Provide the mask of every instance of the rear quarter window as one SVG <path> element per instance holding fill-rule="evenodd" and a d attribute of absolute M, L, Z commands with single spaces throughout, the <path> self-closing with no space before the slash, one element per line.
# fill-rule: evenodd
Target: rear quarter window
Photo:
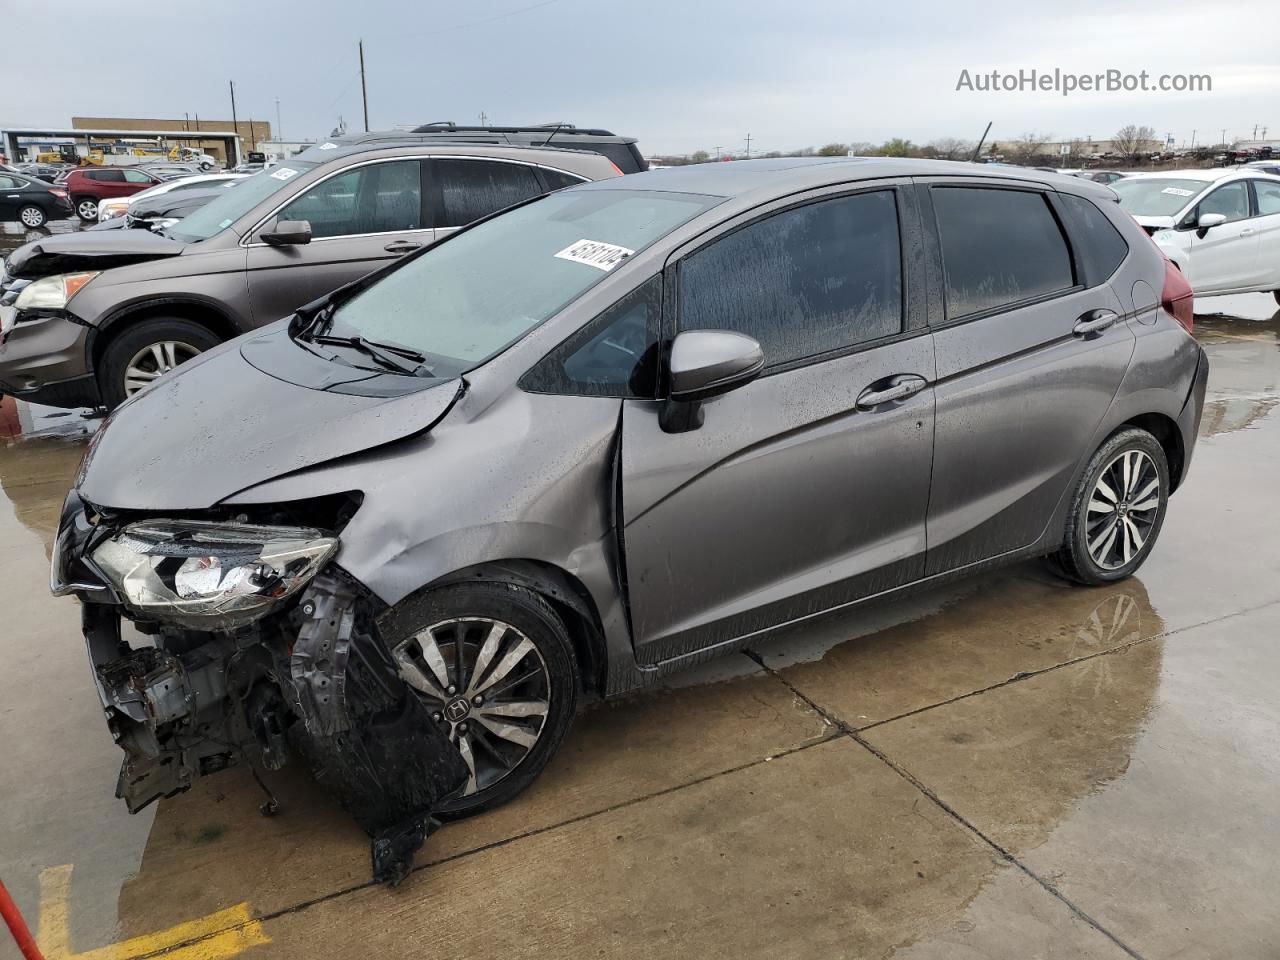
<path fill-rule="evenodd" d="M 1084 281 L 1087 286 L 1094 286 L 1104 282 L 1112 276 L 1127 256 L 1129 248 L 1124 238 L 1103 212 L 1089 199 L 1068 194 L 1059 194 L 1069 221 L 1071 233 L 1085 273 Z"/>

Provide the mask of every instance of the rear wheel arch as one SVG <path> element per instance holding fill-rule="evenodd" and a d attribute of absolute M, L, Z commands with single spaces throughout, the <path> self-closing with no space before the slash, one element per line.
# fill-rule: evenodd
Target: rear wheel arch
<path fill-rule="evenodd" d="M 403 603 L 436 589 L 462 582 L 485 581 L 509 582 L 525 587 L 539 594 L 554 608 L 568 630 L 583 687 L 586 692 L 599 693 L 604 690 L 607 665 L 607 655 L 601 618 L 589 591 L 580 580 L 560 567 L 544 561 L 517 558 L 515 559 L 486 561 L 454 571 L 435 580 L 406 597 Z"/>
<path fill-rule="evenodd" d="M 1164 450 L 1170 475 L 1170 492 L 1175 491 L 1180 484 L 1185 464 L 1185 451 L 1182 435 L 1175 421 L 1166 415 L 1158 413 L 1149 413 L 1134 417 L 1117 426 L 1112 435 L 1128 428 L 1135 427 L 1152 434 Z"/>

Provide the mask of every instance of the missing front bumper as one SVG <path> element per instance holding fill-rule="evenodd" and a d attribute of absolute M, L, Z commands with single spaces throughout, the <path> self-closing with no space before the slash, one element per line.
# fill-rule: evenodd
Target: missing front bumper
<path fill-rule="evenodd" d="M 85 602 L 83 630 L 110 731 L 125 753 L 116 792 L 131 812 L 190 788 L 196 779 L 240 764 L 275 770 L 295 754 L 305 758 L 317 779 L 331 789 L 371 838 L 374 879 L 396 883 L 410 871 L 414 853 L 436 825 L 431 813 L 463 788 L 469 772 L 457 749 L 402 680 L 377 633 L 367 600 L 358 585 L 332 566 L 315 578 L 292 609 L 231 633 L 199 633 L 161 628 L 154 647 L 130 648 L 121 638 L 118 606 Z"/>

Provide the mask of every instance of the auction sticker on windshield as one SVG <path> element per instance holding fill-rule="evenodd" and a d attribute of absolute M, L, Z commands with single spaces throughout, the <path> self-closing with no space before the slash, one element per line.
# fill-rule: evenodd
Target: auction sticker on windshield
<path fill-rule="evenodd" d="M 279 180 L 288 180 L 299 172 L 298 171 L 287 167 L 282 167 L 271 174 L 272 177 Z"/>
<path fill-rule="evenodd" d="M 584 238 L 555 254 L 556 258 L 568 260 L 608 271 L 633 254 L 634 251 L 624 247 L 600 241 L 589 240 Z"/>
<path fill-rule="evenodd" d="M 1188 197 L 1193 196 L 1194 191 L 1181 188 L 1169 187 L 1162 190 L 1162 193 L 1182 197 Z"/>

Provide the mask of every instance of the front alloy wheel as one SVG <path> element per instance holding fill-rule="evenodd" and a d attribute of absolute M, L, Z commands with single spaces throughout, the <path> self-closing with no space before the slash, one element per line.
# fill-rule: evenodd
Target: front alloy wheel
<path fill-rule="evenodd" d="M 458 749 L 471 773 L 461 797 L 470 797 L 504 779 L 524 761 L 537 744 L 548 714 L 552 694 L 547 666 L 536 646 L 514 626 L 492 618 L 466 617 L 438 622 L 398 645 L 395 654 L 403 678 L 416 689 L 437 723 L 447 727 L 450 740 Z"/>
<path fill-rule="evenodd" d="M 195 357 L 202 351 L 192 344 L 175 341 L 163 341 L 149 344 L 136 352 L 126 366 L 124 386 L 126 398 L 131 396 L 180 364 Z"/>
<path fill-rule="evenodd" d="M 95 199 L 85 198 L 77 202 L 76 211 L 79 218 L 83 221 L 96 221 L 98 214 L 98 204 Z"/>
<path fill-rule="evenodd" d="M 471 580 L 436 588 L 404 601 L 388 614 L 380 628 L 403 680 L 427 706 L 433 721 L 443 727 L 470 771 L 463 790 L 433 811 L 441 819 L 454 819 L 492 808 L 514 797 L 537 777 L 563 740 L 575 711 L 580 684 L 573 644 L 561 616 L 543 595 L 523 585 L 500 580 Z"/>

